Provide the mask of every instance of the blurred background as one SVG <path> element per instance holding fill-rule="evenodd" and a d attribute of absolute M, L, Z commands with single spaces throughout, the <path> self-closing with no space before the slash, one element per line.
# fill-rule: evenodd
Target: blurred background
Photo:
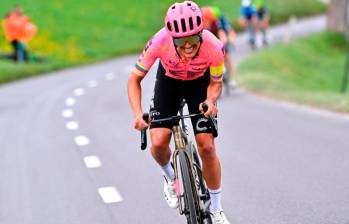
<path fill-rule="evenodd" d="M 94 0 L 76 1 L 60 0 L 62 1 L 20 0 L 16 1 L 0 1 L 0 14 L 3 18 L 18 5 L 36 27 L 37 31 L 32 39 L 25 42 L 32 62 L 23 64 L 7 60 L 0 60 L 0 83 L 7 82 L 41 74 L 51 71 L 81 64 L 93 63 L 110 58 L 127 54 L 140 52 L 147 40 L 158 30 L 163 26 L 163 20 L 167 8 L 173 1 L 138 0 L 137 3 L 121 0 L 98 1 Z M 299 18 L 328 13 L 329 19 L 329 32 L 315 35 L 306 40 L 287 42 L 288 47 L 283 45 L 254 56 L 255 59 L 248 60 L 240 66 L 236 73 L 242 75 L 236 77 L 242 85 L 253 91 L 274 95 L 282 90 L 280 95 L 284 98 L 331 108 L 338 111 L 349 111 L 348 102 L 342 99 L 342 95 L 337 94 L 340 88 L 344 89 L 342 82 L 345 64 L 346 44 L 344 37 L 340 32 L 344 32 L 343 22 L 346 0 L 321 1 L 317 0 L 267 0 L 266 4 L 271 17 L 270 21 L 271 25 L 283 23 L 296 23 Z M 244 31 L 239 23 L 241 0 L 201 0 L 197 3 L 203 6 L 207 5 L 219 7 L 223 14 L 227 17 L 235 31 L 240 32 Z M 10 42 L 5 38 L 4 29 L 0 29 L 0 55 L 10 55 L 13 50 Z M 307 90 L 315 93 L 318 89 L 319 96 L 305 96 Z M 274 83 L 269 89 L 265 89 L 265 81 Z M 340 106 L 322 101 L 339 101 Z M 331 91 L 330 99 L 324 100 Z M 314 82 L 314 76 L 318 78 L 318 82 Z M 279 75 L 281 70 L 284 76 Z M 286 79 L 292 83 L 285 82 Z"/>
<path fill-rule="evenodd" d="M 184 218 L 176 211 L 168 208 L 162 194 L 162 177 L 148 150 L 140 152 L 140 133 L 133 129 L 133 118 L 126 95 L 126 83 L 134 64 L 146 43 L 163 25 L 166 9 L 175 1 L 165 0 L 0 0 L 0 155 L 0 224 L 46 224 L 184 223 Z M 232 46 L 231 59 L 235 66 L 233 76 L 236 84 L 230 95 L 223 93 L 219 103 L 219 125 L 220 137 L 216 140 L 223 171 L 223 201 L 226 215 L 236 224 L 349 224 L 349 183 L 347 174 L 349 169 L 349 130 L 348 51 L 348 28 L 349 0 L 265 0 L 264 4 L 268 10 L 271 24 L 266 33 L 267 43 L 263 43 L 261 32 L 256 31 L 256 46 L 249 46 L 248 28 L 241 26 L 241 7 L 247 0 L 197 0 L 201 6 L 216 6 L 222 11 L 237 34 Z M 156 64 L 142 82 L 143 94 L 143 109 L 147 111 L 153 92 Z M 18 34 L 4 31 L 20 24 L 26 29 L 19 42 L 12 38 Z"/>

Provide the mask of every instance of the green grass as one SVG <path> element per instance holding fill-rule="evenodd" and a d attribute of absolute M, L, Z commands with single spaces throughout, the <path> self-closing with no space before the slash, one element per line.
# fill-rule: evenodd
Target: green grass
<path fill-rule="evenodd" d="M 340 93 L 345 64 L 346 50 L 346 43 L 343 35 L 336 33 L 322 33 L 304 39 L 295 41 L 287 45 L 282 44 L 254 55 L 243 62 L 238 68 L 238 74 L 237 78 L 241 85 L 257 93 L 272 96 L 277 98 L 289 100 L 304 104 L 327 108 L 337 111 L 342 111 L 349 112 L 349 91 L 345 94 Z"/>
<path fill-rule="evenodd" d="M 6 82 L 48 71 L 84 63 L 90 63 L 133 52 L 139 52 L 150 37 L 162 27 L 165 13 L 169 5 L 175 1 L 163 0 L 140 0 L 136 1 L 114 0 L 73 0 L 62 0 L 58 1 L 46 0 L 19 0 L 15 1 L 22 6 L 26 14 L 30 16 L 39 29 L 37 36 L 29 43 L 30 51 L 49 60 L 43 64 L 18 65 L 11 62 L 0 62 L 0 83 Z M 305 16 L 325 12 L 325 6 L 316 0 L 268 0 L 274 23 L 284 21 L 291 15 Z M 235 25 L 239 15 L 240 0 L 201 0 L 197 2 L 201 5 L 216 5 L 221 7 L 224 12 Z M 4 15 L 9 10 L 13 8 L 14 1 L 0 1 L 0 15 Z M 7 53 L 11 51 L 11 47 L 5 40 L 1 29 L 0 34 L 0 53 Z"/>

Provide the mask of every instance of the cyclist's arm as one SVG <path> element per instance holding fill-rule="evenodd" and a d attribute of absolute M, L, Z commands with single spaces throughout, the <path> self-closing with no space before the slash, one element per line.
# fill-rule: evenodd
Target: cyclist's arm
<path fill-rule="evenodd" d="M 219 65 L 215 66 L 210 66 L 210 81 L 209 85 L 207 89 L 207 97 L 205 101 L 205 102 L 208 106 L 208 110 L 205 114 L 206 117 L 210 116 L 214 116 L 216 115 L 218 111 L 216 106 L 216 102 L 220 96 L 222 92 L 223 81 L 224 61 L 224 54 L 220 53 L 217 57 L 221 58 Z M 201 107 L 200 111 L 203 111 L 202 107 Z"/>
<path fill-rule="evenodd" d="M 131 109 L 135 117 L 137 117 L 143 114 L 142 110 L 141 99 L 142 93 L 141 82 L 143 78 L 142 76 L 139 76 L 135 74 L 131 74 L 128 79 L 128 96 Z"/>
<path fill-rule="evenodd" d="M 205 102 L 208 106 L 208 110 L 204 113 L 206 117 L 210 116 L 214 116 L 217 114 L 218 110 L 216 106 L 216 102 L 220 96 L 222 92 L 222 88 L 223 84 L 222 78 L 217 80 L 212 78 L 211 77 L 210 82 L 207 91 L 207 97 L 205 101 Z M 200 107 L 200 111 L 203 112 L 203 109 L 201 104 Z"/>
<path fill-rule="evenodd" d="M 225 49 L 222 43 L 212 34 L 207 36 L 209 41 L 211 37 L 212 45 L 212 51 L 209 52 L 211 60 L 209 65 L 210 81 L 207 92 L 207 100 L 213 102 L 211 103 L 215 103 L 220 96 L 222 91 L 223 76 L 224 70 L 224 63 Z"/>
<path fill-rule="evenodd" d="M 147 44 L 137 62 L 134 67 L 132 72 L 128 79 L 128 95 L 130 106 L 135 118 L 135 128 L 138 129 L 144 128 L 146 125 L 142 119 L 143 112 L 142 109 L 142 93 L 141 82 L 159 56 L 159 50 L 158 48 L 159 44 L 159 31 Z"/>
<path fill-rule="evenodd" d="M 207 94 L 207 101 L 209 101 L 214 104 L 215 104 L 218 99 L 220 96 L 222 92 L 223 81 L 222 79 L 216 80 L 215 80 L 211 78 L 210 83 L 208 87 Z"/>

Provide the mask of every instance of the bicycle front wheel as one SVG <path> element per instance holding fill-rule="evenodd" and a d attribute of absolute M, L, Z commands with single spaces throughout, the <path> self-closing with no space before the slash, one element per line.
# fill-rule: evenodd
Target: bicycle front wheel
<path fill-rule="evenodd" d="M 197 224 L 199 223 L 198 218 L 198 202 L 197 195 L 195 187 L 195 181 L 193 177 L 190 165 L 188 156 L 186 154 L 183 150 L 180 150 L 178 155 L 179 157 L 179 162 L 180 166 L 181 176 L 182 185 L 184 189 L 183 194 L 185 205 L 185 214 L 187 219 L 187 223 L 190 224 Z"/>

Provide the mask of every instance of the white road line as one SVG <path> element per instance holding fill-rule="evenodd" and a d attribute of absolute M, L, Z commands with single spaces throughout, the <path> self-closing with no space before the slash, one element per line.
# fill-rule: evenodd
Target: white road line
<path fill-rule="evenodd" d="M 75 140 L 75 143 L 79 146 L 85 146 L 89 144 L 90 143 L 89 139 L 85 136 L 76 136 L 74 140 Z"/>
<path fill-rule="evenodd" d="M 98 189 L 98 191 L 104 202 L 105 203 L 109 204 L 110 203 L 115 203 L 123 201 L 123 199 L 122 197 L 115 187 L 109 186 L 107 187 L 103 187 Z"/>
<path fill-rule="evenodd" d="M 94 87 L 98 86 L 98 82 L 95 80 L 90 80 L 88 83 L 88 87 L 91 88 L 96 88 Z"/>
<path fill-rule="evenodd" d="M 109 81 L 116 79 L 115 78 L 115 77 L 114 73 L 109 73 L 105 74 L 105 79 Z"/>
<path fill-rule="evenodd" d="M 62 116 L 66 118 L 71 118 L 74 114 L 73 110 L 69 109 L 65 109 L 62 113 Z"/>
<path fill-rule="evenodd" d="M 68 97 L 70 98 L 67 98 L 65 102 L 66 106 L 71 106 L 75 105 L 76 101 L 73 97 Z"/>
<path fill-rule="evenodd" d="M 101 166 L 102 165 L 100 159 L 96 156 L 86 156 L 84 159 L 85 164 L 87 168 L 97 168 Z"/>
<path fill-rule="evenodd" d="M 85 94 L 85 90 L 82 88 L 78 88 L 73 91 L 74 92 L 74 96 L 81 96 Z"/>
<path fill-rule="evenodd" d="M 66 128 L 69 130 L 77 130 L 79 128 L 79 124 L 77 122 L 73 121 L 70 121 L 66 123 Z"/>

